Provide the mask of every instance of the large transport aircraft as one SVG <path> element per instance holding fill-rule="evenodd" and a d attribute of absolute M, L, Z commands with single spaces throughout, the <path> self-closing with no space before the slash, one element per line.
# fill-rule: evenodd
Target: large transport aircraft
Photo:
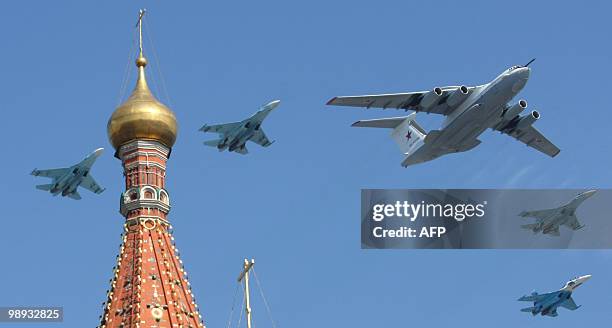
<path fill-rule="evenodd" d="M 391 94 L 333 97 L 327 105 L 390 109 L 440 114 L 447 117 L 440 129 L 427 132 L 415 121 L 416 112 L 407 116 L 359 121 L 354 123 L 354 127 L 392 128 L 391 135 L 406 156 L 401 164 L 405 167 L 432 160 L 449 153 L 465 152 L 472 149 L 482 142 L 477 138 L 489 128 L 508 135 L 535 149 L 553 157 L 561 151 L 532 125 L 540 118 L 540 113 L 534 110 L 524 115 L 520 115 L 527 107 L 527 102 L 523 99 L 512 105 L 508 103 L 525 87 L 530 75 L 530 70 L 528 66 L 533 60 L 526 64 L 510 67 L 489 83 L 475 87 L 459 86 L 437 87 L 430 91 Z"/>

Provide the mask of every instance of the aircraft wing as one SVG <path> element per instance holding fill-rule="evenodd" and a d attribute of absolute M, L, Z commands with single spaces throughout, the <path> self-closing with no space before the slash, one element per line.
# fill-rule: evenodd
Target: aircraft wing
<path fill-rule="evenodd" d="M 573 311 L 574 310 L 578 309 L 581 306 L 576 305 L 576 304 L 573 299 L 573 298 L 569 297 L 571 298 L 568 299 L 564 302 L 559 305 Z"/>
<path fill-rule="evenodd" d="M 543 220 L 547 218 L 556 213 L 556 209 L 543 209 L 545 210 L 525 211 L 521 212 L 518 216 L 525 217 L 531 217 Z"/>
<path fill-rule="evenodd" d="M 261 146 L 266 147 L 270 146 L 273 142 L 270 141 L 267 137 L 263 131 L 264 130 L 259 129 L 254 132 L 253 135 L 250 140 L 260 145 Z"/>
<path fill-rule="evenodd" d="M 51 178 L 56 179 L 66 174 L 71 169 L 69 168 L 57 168 L 59 169 L 38 170 L 37 169 L 33 170 L 31 174 L 35 176 L 38 176 Z"/>
<path fill-rule="evenodd" d="M 574 230 L 578 230 L 578 229 L 582 228 L 582 226 L 575 215 L 571 215 L 568 220 L 564 223 L 562 224 Z"/>
<path fill-rule="evenodd" d="M 514 119 L 505 124 L 499 125 L 493 128 L 514 138 L 530 147 L 531 147 L 551 157 L 555 157 L 561 150 L 550 141 L 539 131 L 531 125 L 524 128 L 517 128 L 518 116 Z"/>
<path fill-rule="evenodd" d="M 80 185 L 80 186 L 93 192 L 97 194 L 98 194 L 102 193 L 105 189 L 100 187 L 96 182 L 91 175 L 86 175 L 88 176 L 84 177 Z"/>
<path fill-rule="evenodd" d="M 449 115 L 455 108 L 449 106 L 446 102 L 449 95 L 459 87 L 457 86 L 441 87 L 443 93 L 436 103 L 428 108 L 421 107 L 421 100 L 429 91 L 389 94 L 333 97 L 326 105 L 344 106 L 373 108 L 379 108 L 386 109 L 390 108 L 408 110 L 445 115 Z M 467 87 L 470 93 L 475 89 L 480 87 Z"/>
<path fill-rule="evenodd" d="M 242 122 L 233 122 L 229 123 L 213 125 L 204 125 L 201 129 L 200 127 L 200 131 L 205 132 L 212 132 L 221 134 L 225 134 L 232 131 L 240 126 Z"/>

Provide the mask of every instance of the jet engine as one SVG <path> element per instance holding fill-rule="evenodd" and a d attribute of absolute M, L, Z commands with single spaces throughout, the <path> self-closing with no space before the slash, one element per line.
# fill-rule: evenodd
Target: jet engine
<path fill-rule="evenodd" d="M 436 87 L 431 91 L 425 94 L 420 102 L 420 105 L 425 109 L 427 109 L 433 106 L 438 101 L 440 97 L 443 93 L 442 89 L 438 87 Z"/>
<path fill-rule="evenodd" d="M 503 117 L 503 118 L 507 120 L 511 120 L 512 119 L 518 115 L 526 108 L 527 108 L 527 101 L 523 100 L 518 100 L 520 101 L 516 104 L 510 107 L 504 112 Z"/>
<path fill-rule="evenodd" d="M 520 118 L 520 120 L 517 124 L 517 128 L 521 129 L 527 127 L 531 125 L 540 118 L 540 115 L 538 111 L 534 110 L 531 113 Z"/>
<path fill-rule="evenodd" d="M 464 101 L 467 97 L 469 93 L 469 89 L 466 86 L 462 85 L 450 94 L 446 101 L 446 102 L 450 107 L 454 107 L 458 105 Z"/>

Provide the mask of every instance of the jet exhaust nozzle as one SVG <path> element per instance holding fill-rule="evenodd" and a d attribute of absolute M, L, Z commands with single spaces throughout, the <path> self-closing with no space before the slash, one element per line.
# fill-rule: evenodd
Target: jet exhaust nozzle
<path fill-rule="evenodd" d="M 513 119 L 514 118 L 520 114 L 523 110 L 527 108 L 528 104 L 526 100 L 525 100 L 520 99 L 518 103 L 508 108 L 503 115 L 504 119 L 509 120 Z"/>
<path fill-rule="evenodd" d="M 538 111 L 534 110 L 531 113 L 522 117 L 521 118 L 517 125 L 518 128 L 525 128 L 531 125 L 540 118 L 540 115 Z"/>
<path fill-rule="evenodd" d="M 433 104 L 437 103 L 437 102 L 443 93 L 442 89 L 438 87 L 436 87 L 431 91 L 425 94 L 422 100 L 421 99 L 420 105 L 424 107 L 425 108 L 429 108 L 434 105 Z"/>

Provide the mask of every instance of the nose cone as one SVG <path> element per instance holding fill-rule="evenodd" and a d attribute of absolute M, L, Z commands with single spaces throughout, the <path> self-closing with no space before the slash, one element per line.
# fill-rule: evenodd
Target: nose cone
<path fill-rule="evenodd" d="M 591 191 L 587 191 L 581 194 L 584 198 L 588 198 L 594 195 L 597 191 L 598 190 L 589 190 Z"/>
<path fill-rule="evenodd" d="M 576 289 L 577 288 L 583 284 L 592 277 L 590 276 L 592 275 L 583 275 L 585 276 L 581 276 L 577 277 L 568 283 L 569 289 L 572 290 Z"/>
<path fill-rule="evenodd" d="M 514 81 L 513 85 L 512 86 L 512 92 L 517 93 L 523 89 L 527 82 L 529 78 L 530 74 L 530 68 L 526 67 L 522 67 L 515 69 L 511 74 Z"/>
<path fill-rule="evenodd" d="M 103 148 L 99 148 L 95 150 L 93 154 L 94 154 L 95 157 L 97 157 L 101 156 L 104 150 Z"/>
<path fill-rule="evenodd" d="M 580 203 L 593 196 L 597 191 L 595 190 L 591 190 L 578 194 L 575 199 Z"/>
<path fill-rule="evenodd" d="M 272 110 L 279 106 L 280 102 L 280 100 L 275 100 L 265 105 L 265 109 L 270 110 Z"/>

